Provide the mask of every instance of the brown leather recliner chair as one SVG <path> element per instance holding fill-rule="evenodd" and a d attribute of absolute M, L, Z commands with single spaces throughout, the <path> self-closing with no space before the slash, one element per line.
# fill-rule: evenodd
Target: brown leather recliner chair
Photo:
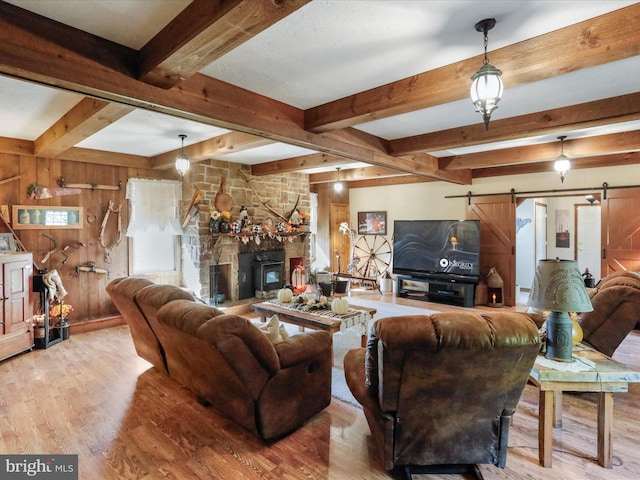
<path fill-rule="evenodd" d="M 136 294 L 143 288 L 153 284 L 151 280 L 141 277 L 124 277 L 115 279 L 107 285 L 106 289 L 114 304 L 128 325 L 137 354 L 149 362 L 160 371 L 167 373 L 165 357 L 162 347 L 155 333 L 145 318 L 134 300 Z"/>
<path fill-rule="evenodd" d="M 580 324 L 583 330 L 583 341 L 608 356 L 612 356 L 616 349 L 632 329 L 636 328 L 640 319 L 640 275 L 634 272 L 626 271 L 620 271 L 611 274 L 601 280 L 594 290 L 590 292 L 590 297 L 593 308 L 593 312 L 580 313 Z"/>
<path fill-rule="evenodd" d="M 536 325 L 526 315 L 515 313 L 486 313 L 449 312 L 430 315 L 413 315 L 383 318 L 372 325 L 367 348 L 350 350 L 344 359 L 346 381 L 355 398 L 361 403 L 374 440 L 386 470 L 403 467 L 408 477 L 413 473 L 425 473 L 469 471 L 479 474 L 476 464 L 492 464 L 504 468 L 506 460 L 509 424 L 540 348 L 540 341 Z"/>

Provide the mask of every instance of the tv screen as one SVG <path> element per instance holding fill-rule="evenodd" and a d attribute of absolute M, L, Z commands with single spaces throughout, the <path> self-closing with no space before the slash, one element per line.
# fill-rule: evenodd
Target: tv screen
<path fill-rule="evenodd" d="M 470 276 L 479 276 L 480 220 L 395 220 L 394 224 L 393 243 L 393 273 L 417 276 L 424 274 L 443 273 Z"/>

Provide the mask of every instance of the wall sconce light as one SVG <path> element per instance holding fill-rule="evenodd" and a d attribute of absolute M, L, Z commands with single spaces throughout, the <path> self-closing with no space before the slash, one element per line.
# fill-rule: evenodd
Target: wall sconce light
<path fill-rule="evenodd" d="M 179 137 L 182 143 L 181 150 L 176 159 L 175 166 L 176 169 L 179 173 L 182 178 L 188 170 L 190 166 L 190 160 L 186 155 L 184 151 L 184 141 L 188 136 L 184 134 L 180 134 Z"/>
<path fill-rule="evenodd" d="M 561 179 L 561 183 L 563 183 L 565 177 L 571 167 L 571 163 L 568 157 L 564 155 L 563 148 L 563 143 L 567 136 L 560 136 L 556 138 L 558 138 L 561 143 L 561 154 L 557 158 L 554 163 L 554 170 L 559 174 Z"/>
<path fill-rule="evenodd" d="M 490 64 L 487 55 L 488 37 L 487 32 L 493 28 L 497 22 L 493 18 L 482 20 L 475 25 L 475 30 L 484 34 L 484 57 L 483 64 L 475 74 L 471 77 L 472 83 L 470 91 L 470 96 L 477 110 L 483 117 L 485 128 L 487 131 L 492 111 L 497 108 L 497 104 L 500 100 L 503 92 L 503 83 L 501 79 L 501 71 Z"/>
<path fill-rule="evenodd" d="M 342 192 L 343 188 L 343 184 L 340 180 L 340 176 L 339 174 L 340 170 L 340 166 L 336 168 L 337 172 L 337 180 L 334 184 L 334 188 L 335 192 L 339 193 Z"/>

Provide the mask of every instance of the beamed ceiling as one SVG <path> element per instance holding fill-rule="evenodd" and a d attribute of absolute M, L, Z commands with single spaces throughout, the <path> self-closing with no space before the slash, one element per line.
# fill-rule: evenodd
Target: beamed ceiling
<path fill-rule="evenodd" d="M 0 2 L 0 152 L 55 157 L 66 160 L 160 169 L 173 168 L 181 133 L 188 134 L 185 150 L 193 163 L 213 158 L 251 165 L 253 175 L 293 172 L 309 173 L 311 183 L 332 182 L 340 166 L 340 177 L 354 187 L 435 181 L 471 184 L 474 178 L 553 171 L 553 161 L 559 154 L 558 135 L 567 135 L 563 150 L 572 160 L 574 169 L 640 163 L 640 3 L 610 0 L 606 2 L 540 1 L 434 1 L 222 0 L 20 1 Z M 487 131 L 469 99 L 470 76 L 482 65 L 482 36 L 473 27 L 478 20 L 495 17 L 497 26 L 489 32 L 489 61 L 503 72 L 505 92 Z"/>

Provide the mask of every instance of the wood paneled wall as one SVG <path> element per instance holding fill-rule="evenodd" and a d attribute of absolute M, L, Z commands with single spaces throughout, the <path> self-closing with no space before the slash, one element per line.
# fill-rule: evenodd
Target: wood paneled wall
<path fill-rule="evenodd" d="M 116 310 L 105 291 L 105 287 L 109 280 L 128 274 L 128 242 L 125 235 L 128 222 L 129 205 L 125 197 L 125 189 L 128 178 L 156 178 L 177 179 L 177 175 L 172 169 L 163 171 L 121 167 L 19 155 L 0 154 L 0 180 L 19 175 L 19 179 L 0 185 L 0 205 L 8 205 L 10 212 L 13 205 L 70 206 L 83 207 L 83 229 L 50 229 L 16 230 L 17 235 L 28 251 L 32 252 L 36 268 L 57 269 L 68 292 L 64 302 L 73 305 L 73 313 L 68 317 L 73 326 L 117 315 Z M 98 235 L 109 201 L 122 205 L 122 240 L 111 252 L 111 263 L 106 262 L 104 249 L 100 244 Z M 81 194 L 64 196 L 38 200 L 30 198 L 27 192 L 30 185 L 35 184 L 42 187 L 57 187 L 60 178 L 64 178 L 68 184 L 81 183 L 122 186 L 121 190 L 82 189 Z M 117 215 L 112 213 L 105 228 L 104 243 L 108 246 L 113 245 L 117 237 Z M 76 273 L 76 267 L 94 261 L 95 267 L 109 270 L 109 278 L 103 274 L 84 272 Z M 46 263 L 41 262 L 46 253 L 54 247 L 52 241 L 41 234 L 49 234 L 57 240 L 58 247 Z M 67 249 L 69 257 L 66 263 L 62 250 L 67 245 L 77 246 L 81 242 L 85 247 Z M 0 232 L 9 231 L 0 224 Z"/>

